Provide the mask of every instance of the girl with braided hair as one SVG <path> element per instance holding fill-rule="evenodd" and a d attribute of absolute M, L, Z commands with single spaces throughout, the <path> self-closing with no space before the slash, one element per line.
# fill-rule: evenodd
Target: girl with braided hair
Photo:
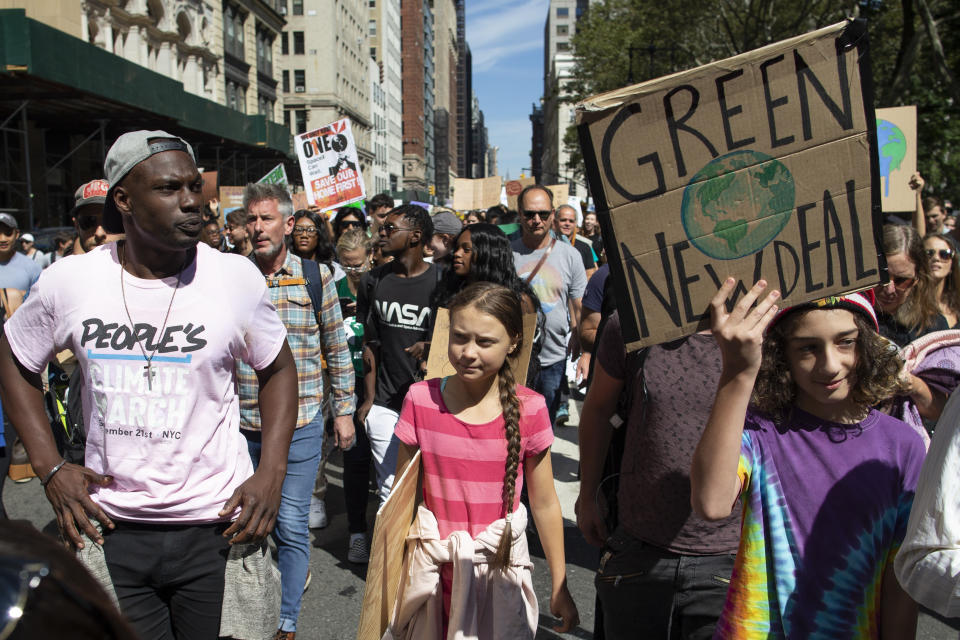
<path fill-rule="evenodd" d="M 566 584 L 562 518 L 549 452 L 553 435 L 544 397 L 516 383 L 511 365 L 521 351 L 523 335 L 520 295 L 506 287 L 484 281 L 468 285 L 451 300 L 448 357 L 457 374 L 414 384 L 407 393 L 395 432 L 401 443 L 397 477 L 418 448 L 422 454 L 423 502 L 408 535 L 407 573 L 402 584 L 395 616 L 387 636 L 397 638 L 442 638 L 455 631 L 476 638 L 534 638 L 539 614 L 530 576 L 531 565 L 526 539 L 527 510 L 520 505 L 520 491 L 525 480 L 531 508 L 552 577 L 550 612 L 562 619 L 557 631 L 566 632 L 578 623 L 578 613 Z"/>

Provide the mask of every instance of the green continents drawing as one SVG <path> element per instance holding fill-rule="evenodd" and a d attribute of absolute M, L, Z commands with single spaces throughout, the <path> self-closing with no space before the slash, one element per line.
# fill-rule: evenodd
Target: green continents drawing
<path fill-rule="evenodd" d="M 715 158 L 694 175 L 684 190 L 682 205 L 682 223 L 687 237 L 696 248 L 712 258 L 727 260 L 737 259 L 760 251 L 780 233 L 789 220 L 795 201 L 795 189 L 792 175 L 781 162 L 765 154 L 749 150 L 740 150 Z"/>
<path fill-rule="evenodd" d="M 906 155 L 907 149 L 907 143 L 904 133 L 894 124 L 884 119 L 877 119 L 877 133 L 880 173 L 882 177 L 886 179 L 884 185 L 884 197 L 890 197 L 890 180 L 892 172 L 898 170 Z"/>

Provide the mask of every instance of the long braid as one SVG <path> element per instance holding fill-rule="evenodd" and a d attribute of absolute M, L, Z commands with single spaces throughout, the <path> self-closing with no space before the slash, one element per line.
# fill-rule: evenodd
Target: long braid
<path fill-rule="evenodd" d="M 506 526 L 495 554 L 493 563 L 495 567 L 505 569 L 509 566 L 512 541 L 512 514 L 515 497 L 521 447 L 520 424 L 520 403 L 516 391 L 516 385 L 511 367 L 511 358 L 507 358 L 501 368 L 498 374 L 500 401 L 505 425 L 505 434 L 507 442 L 507 455 L 503 489 Z"/>

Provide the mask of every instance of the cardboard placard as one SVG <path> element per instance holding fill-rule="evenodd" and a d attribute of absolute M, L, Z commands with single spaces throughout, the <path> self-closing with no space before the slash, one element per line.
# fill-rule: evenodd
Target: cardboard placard
<path fill-rule="evenodd" d="M 876 109 L 876 128 L 882 210 L 886 212 L 913 212 L 917 206 L 915 193 L 909 186 L 910 177 L 917 172 L 917 119 L 915 106 Z"/>
<path fill-rule="evenodd" d="M 202 190 L 202 195 L 203 205 L 218 197 L 218 172 L 204 171 L 202 174 L 203 183 Z"/>
<path fill-rule="evenodd" d="M 551 191 L 554 208 L 567 203 L 569 195 L 569 184 L 557 184 L 555 185 L 544 185 Z"/>
<path fill-rule="evenodd" d="M 309 202 L 307 196 L 305 192 L 298 192 L 291 195 L 293 206 L 295 212 L 309 207 Z"/>
<path fill-rule="evenodd" d="M 504 186 L 507 199 L 506 207 L 511 210 L 518 211 L 518 207 L 517 198 L 524 188 L 535 183 L 535 179 L 531 177 L 529 178 L 523 178 L 516 180 L 507 181 Z"/>
<path fill-rule="evenodd" d="M 681 337 L 709 326 L 709 301 L 727 276 L 737 278 L 736 299 L 762 277 L 782 293 L 785 306 L 871 286 L 886 278 L 886 264 L 879 249 L 881 213 L 871 77 L 859 61 L 870 60 L 865 22 L 851 20 L 715 63 L 593 97 L 578 106 L 578 130 L 591 192 L 595 199 L 620 308 L 625 343 L 630 350 Z"/>
<path fill-rule="evenodd" d="M 322 211 L 365 199 L 365 192 L 363 178 L 349 119 L 344 118 L 319 129 L 295 136 L 295 145 L 308 201 Z"/>
<path fill-rule="evenodd" d="M 240 186 L 222 186 L 219 188 L 220 210 L 220 214 L 224 220 L 226 215 L 232 211 L 243 207 L 243 197 L 244 187 Z"/>
<path fill-rule="evenodd" d="M 455 375 L 456 371 L 449 361 L 448 356 L 450 317 L 448 309 L 441 307 L 436 312 L 434 331 L 432 336 L 425 379 L 430 379 Z M 536 327 L 537 317 L 536 313 L 524 314 L 523 321 L 523 342 L 519 356 L 514 361 L 512 368 L 515 381 L 523 386 L 526 382 L 526 376 L 529 366 Z"/>
<path fill-rule="evenodd" d="M 501 179 L 497 176 L 477 179 L 454 178 L 454 190 L 453 209 L 460 211 L 485 209 L 499 204 L 499 198 L 501 186 Z"/>
<path fill-rule="evenodd" d="M 258 183 L 273 184 L 280 184 L 285 186 L 289 185 L 284 163 L 280 163 L 272 169 L 258 181 Z"/>
<path fill-rule="evenodd" d="M 380 640 L 391 621 L 398 591 L 402 579 L 403 559 L 406 537 L 415 515 L 420 493 L 418 484 L 421 466 L 421 454 L 418 450 L 400 477 L 395 479 L 390 495 L 378 511 L 371 540 L 370 554 L 368 563 L 360 622 L 357 633 L 357 640 Z"/>

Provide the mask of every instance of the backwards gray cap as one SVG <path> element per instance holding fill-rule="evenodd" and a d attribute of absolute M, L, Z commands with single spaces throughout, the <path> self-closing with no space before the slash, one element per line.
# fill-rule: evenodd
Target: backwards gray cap
<path fill-rule="evenodd" d="M 135 166 L 156 154 L 168 151 L 183 151 L 189 154 L 192 160 L 196 162 L 193 150 L 185 140 L 161 130 L 150 131 L 140 130 L 120 135 L 108 151 L 104 166 L 105 177 L 110 186 L 104 205 L 102 226 L 108 233 L 123 233 L 122 218 L 113 201 L 113 189 Z"/>
<path fill-rule="evenodd" d="M 448 209 L 442 209 L 432 216 L 432 221 L 435 234 L 442 234 L 455 235 L 459 234 L 463 226 L 461 221 L 454 212 Z"/>

